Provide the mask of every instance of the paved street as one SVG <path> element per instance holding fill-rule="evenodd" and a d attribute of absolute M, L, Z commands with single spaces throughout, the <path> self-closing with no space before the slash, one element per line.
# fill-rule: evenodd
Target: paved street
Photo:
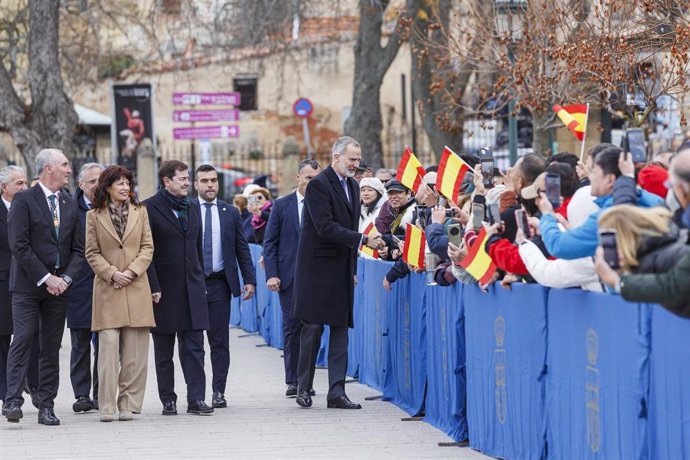
<path fill-rule="evenodd" d="M 0 459 L 48 458 L 52 459 L 97 458 L 405 458 L 440 458 L 473 459 L 488 458 L 468 448 L 438 447 L 436 443 L 450 440 L 443 433 L 423 422 L 401 422 L 406 414 L 390 403 L 363 399 L 378 394 L 364 385 L 348 384 L 347 389 L 352 400 L 363 403 L 364 408 L 359 411 L 326 410 L 327 373 L 323 370 L 317 370 L 315 385 L 317 393 L 312 410 L 300 409 L 293 400 L 284 398 L 282 363 L 280 351 L 266 347 L 255 347 L 264 342 L 257 336 L 239 338 L 246 333 L 234 328 L 231 332 L 231 368 L 227 394 L 229 406 L 208 417 L 187 415 L 182 374 L 178 366 L 178 417 L 164 417 L 160 415 L 161 406 L 157 397 L 152 347 L 144 412 L 131 422 L 99 423 L 97 412 L 77 415 L 70 410 L 73 398 L 69 377 L 69 332 L 64 333 L 61 355 L 61 384 L 56 406 L 56 413 L 63 423 L 58 427 L 44 427 L 36 423 L 37 411 L 28 401 L 24 404 L 25 416 L 21 424 L 10 424 L 0 419 Z M 211 366 L 207 356 L 207 370 Z"/>

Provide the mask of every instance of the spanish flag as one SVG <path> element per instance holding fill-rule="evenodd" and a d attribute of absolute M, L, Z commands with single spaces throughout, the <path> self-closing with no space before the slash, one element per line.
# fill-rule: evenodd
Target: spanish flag
<path fill-rule="evenodd" d="M 485 244 L 488 238 L 485 228 L 482 228 L 473 245 L 469 248 L 467 256 L 461 261 L 461 266 L 477 280 L 481 284 L 486 284 L 490 281 L 496 270 L 496 267 L 491 258 L 485 251 Z"/>
<path fill-rule="evenodd" d="M 417 193 L 422 183 L 423 178 L 426 172 L 419 161 L 414 154 L 409 146 L 406 146 L 405 150 L 396 174 L 396 180 Z"/>
<path fill-rule="evenodd" d="M 364 245 L 360 245 L 360 252 L 367 255 L 372 258 L 377 259 L 379 258 L 378 250 L 372 249 Z M 373 222 L 371 222 L 364 230 L 363 234 L 369 236 L 367 237 L 371 238 L 379 234 L 377 232 Z"/>
<path fill-rule="evenodd" d="M 424 269 L 425 265 L 424 261 L 425 253 L 426 240 L 424 231 L 414 225 L 408 223 L 407 225 L 404 244 L 403 259 L 406 263 L 420 269 Z"/>
<path fill-rule="evenodd" d="M 448 147 L 446 146 L 442 153 L 437 175 L 436 190 L 454 203 L 458 203 L 459 190 L 466 173 L 471 170 L 470 166 L 464 161 Z"/>
<path fill-rule="evenodd" d="M 566 106 L 554 105 L 553 110 L 574 136 L 576 136 L 581 142 L 584 138 L 587 123 L 588 107 L 586 104 L 579 104 L 577 105 L 572 105 Z"/>

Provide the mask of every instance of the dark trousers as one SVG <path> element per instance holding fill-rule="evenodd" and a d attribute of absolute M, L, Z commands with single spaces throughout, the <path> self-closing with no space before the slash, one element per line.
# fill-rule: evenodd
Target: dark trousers
<path fill-rule="evenodd" d="M 38 396 L 39 409 L 54 407 L 54 400 L 57 394 L 59 383 L 59 351 L 65 324 L 65 320 L 68 302 L 65 296 L 54 296 L 46 292 L 41 294 L 13 293 L 13 319 L 14 335 L 9 351 L 7 367 L 7 401 L 18 401 L 23 404 L 22 392 L 29 362 L 36 324 L 40 324 L 39 333 L 40 342 Z"/>
<path fill-rule="evenodd" d="M 210 329 L 206 332 L 210 347 L 212 370 L 212 391 L 215 392 L 225 393 L 230 362 L 229 341 L 230 293 L 229 288 L 225 280 L 221 278 L 206 279 L 208 311 L 209 310 Z"/>
<path fill-rule="evenodd" d="M 173 359 L 175 340 L 177 336 L 179 358 L 187 388 L 187 401 L 191 402 L 205 399 L 205 387 L 206 383 L 204 369 L 204 341 L 203 330 L 173 333 L 169 334 L 152 333 L 153 341 L 158 389 L 160 402 L 177 401 L 177 396 L 174 390 L 174 366 Z"/>
<path fill-rule="evenodd" d="M 347 352 L 349 336 L 347 327 L 338 327 L 330 326 L 330 334 L 328 358 L 329 391 L 326 399 L 330 400 L 345 395 L 345 383 L 348 357 Z M 304 322 L 300 337 L 300 347 L 298 369 L 298 391 L 309 391 L 313 386 L 316 361 L 320 346 L 321 336 L 324 329 L 323 325 Z"/>
<path fill-rule="evenodd" d="M 33 343 L 31 347 L 28 369 L 26 375 L 26 385 L 33 390 L 37 390 L 39 383 L 39 362 L 40 350 L 39 327 L 38 321 L 37 322 L 33 338 Z"/>
<path fill-rule="evenodd" d="M 11 340 L 11 335 L 0 335 L 0 400 L 5 401 L 6 397 L 7 389 L 7 359 L 9 351 Z"/>
<path fill-rule="evenodd" d="M 283 351 L 286 384 L 298 384 L 298 366 L 300 346 L 300 336 L 302 329 L 302 321 L 292 317 L 293 284 L 292 284 L 285 290 L 280 292 L 279 296 L 281 305 L 282 315 Z"/>
<path fill-rule="evenodd" d="M 71 339 L 70 376 L 75 398 L 83 396 L 90 397 L 93 382 L 93 397 L 97 399 L 98 395 L 98 375 L 97 370 L 98 348 L 98 340 L 94 340 L 94 352 L 93 369 L 91 365 L 91 346 L 93 334 L 90 329 L 70 328 Z"/>

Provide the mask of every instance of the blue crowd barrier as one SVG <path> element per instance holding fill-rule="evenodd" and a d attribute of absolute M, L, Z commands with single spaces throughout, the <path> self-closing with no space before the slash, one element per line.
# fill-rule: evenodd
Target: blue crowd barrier
<path fill-rule="evenodd" d="M 424 420 L 441 430 L 455 441 L 467 441 L 468 433 L 466 410 L 465 341 L 464 320 L 463 284 L 457 283 L 450 287 L 430 286 L 422 289 L 426 294 L 426 322 L 427 356 L 426 377 L 427 381 L 426 406 L 426 414 Z"/>
<path fill-rule="evenodd" d="M 514 284 L 511 291 L 492 285 L 487 293 L 482 292 L 476 285 L 466 286 L 464 290 L 467 390 L 467 416 L 470 446 L 495 457 L 505 458 L 538 459 L 544 455 L 545 426 L 543 422 L 544 406 L 544 386 L 543 375 L 545 367 L 547 338 L 546 304 L 547 290 L 537 285 L 526 285 Z"/>
<path fill-rule="evenodd" d="M 690 397 L 682 392 L 690 377 L 690 321 L 672 315 L 660 306 L 628 303 L 616 296 L 572 290 L 550 290 L 537 285 L 513 285 L 512 292 L 493 285 L 486 293 L 473 286 L 426 286 L 423 275 L 413 274 L 393 284 L 391 293 L 382 289 L 382 280 L 392 264 L 375 260 L 359 258 L 354 310 L 355 328 L 350 330 L 348 374 L 378 391 L 410 415 L 425 413 L 424 419 L 456 441 L 469 440 L 471 447 L 499 458 L 620 458 L 665 459 L 690 458 Z M 269 346 L 282 346 L 282 318 L 278 294 L 266 291 L 265 274 L 260 280 L 254 302 L 232 301 L 231 324 L 240 325 L 249 332 L 260 331 Z M 317 364 L 327 365 L 328 331 L 326 327 Z M 260 248 L 252 247 L 252 255 L 258 263 Z"/>
<path fill-rule="evenodd" d="M 386 342 L 388 347 L 386 371 L 384 378 L 383 399 L 392 402 L 412 416 L 418 415 L 423 410 L 427 370 L 426 365 L 427 356 L 426 343 L 426 326 L 425 275 L 414 274 L 393 284 L 393 289 L 387 307 L 387 323 Z"/>
<path fill-rule="evenodd" d="M 645 437 L 647 398 L 649 382 L 650 312 L 648 306 L 628 303 L 617 296 L 574 290 L 552 290 L 549 295 L 548 310 L 548 326 L 549 330 L 546 416 L 547 420 L 547 439 L 550 458 L 647 458 Z"/>
<path fill-rule="evenodd" d="M 679 318 L 655 304 L 652 309 L 651 354 L 650 371 L 651 375 L 649 405 L 649 459 L 690 459 L 690 393 L 686 390 L 690 380 L 690 321 Z"/>

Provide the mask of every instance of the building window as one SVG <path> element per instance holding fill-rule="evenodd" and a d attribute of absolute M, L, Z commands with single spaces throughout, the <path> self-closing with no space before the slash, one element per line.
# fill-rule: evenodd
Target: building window
<path fill-rule="evenodd" d="M 253 77 L 244 77 L 242 78 L 237 78 L 233 79 L 233 85 L 234 91 L 240 93 L 240 101 L 239 110 L 244 111 L 250 111 L 257 110 L 257 78 Z"/>

